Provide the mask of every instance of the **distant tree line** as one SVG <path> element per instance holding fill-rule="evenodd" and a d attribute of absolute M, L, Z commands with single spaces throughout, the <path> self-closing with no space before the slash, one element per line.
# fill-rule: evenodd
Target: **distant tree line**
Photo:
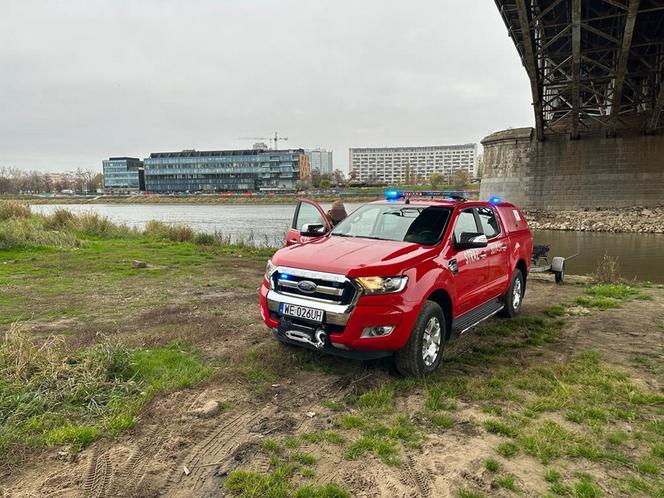
<path fill-rule="evenodd" d="M 0 194 L 11 194 L 28 193 L 37 194 L 49 192 L 73 191 L 78 192 L 93 192 L 102 187 L 102 174 L 80 168 L 74 171 L 62 173 L 47 173 L 36 171 L 27 171 L 14 168 L 0 167 Z"/>
<path fill-rule="evenodd" d="M 323 174 L 317 169 L 313 169 L 311 173 L 311 179 L 302 183 L 301 187 L 305 188 L 309 187 L 318 188 L 329 188 L 333 186 L 341 186 L 345 185 L 345 176 L 342 170 L 336 169 L 330 174 Z"/>

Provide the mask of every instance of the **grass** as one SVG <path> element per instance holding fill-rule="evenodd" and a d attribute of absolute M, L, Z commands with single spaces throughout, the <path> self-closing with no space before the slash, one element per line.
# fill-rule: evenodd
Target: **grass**
<path fill-rule="evenodd" d="M 471 489 L 466 488 L 462 488 L 458 490 L 456 494 L 457 498 L 484 498 L 485 495 L 479 491 Z"/>
<path fill-rule="evenodd" d="M 316 475 L 314 467 L 317 462 L 316 456 L 289 447 L 288 441 L 280 442 L 274 439 L 263 439 L 260 447 L 270 455 L 270 468 L 268 472 L 255 472 L 239 469 L 232 472 L 225 481 L 225 488 L 233 496 L 245 498 L 261 498 L 265 497 L 280 498 L 348 498 L 351 496 L 344 489 L 333 483 L 318 485 L 307 484 L 299 485 L 295 482 L 298 475 L 306 479 L 312 478 Z"/>
<path fill-rule="evenodd" d="M 518 448 L 516 444 L 510 441 L 504 442 L 499 444 L 496 449 L 496 452 L 500 455 L 506 458 L 510 458 L 514 456 L 519 452 Z"/>
<path fill-rule="evenodd" d="M 112 342 L 101 342 L 92 347 L 70 352 L 64 349 L 62 341 L 52 338 L 39 345 L 19 327 L 10 327 L 0 348 L 0 450 L 10 454 L 23 447 L 70 445 L 74 452 L 102 436 L 113 436 L 133 425 L 137 414 L 145 403 L 159 393 L 194 386 L 210 377 L 212 369 L 205 366 L 195 351 L 177 344 L 151 349 L 131 349 Z"/>
<path fill-rule="evenodd" d="M 518 435 L 518 431 L 513 427 L 505 423 L 492 419 L 484 421 L 482 425 L 487 431 L 491 433 L 509 437 L 515 437 Z"/>
<path fill-rule="evenodd" d="M 515 480 L 514 476 L 510 474 L 500 476 L 496 477 L 495 481 L 498 486 L 505 489 L 515 492 L 518 490 Z"/>
<path fill-rule="evenodd" d="M 374 422 L 369 425 L 365 424 L 361 434 L 346 450 L 344 455 L 347 460 L 356 460 L 369 452 L 386 464 L 396 466 L 400 464 L 400 444 L 406 444 L 410 446 L 418 446 L 422 438 L 420 431 L 407 417 L 401 415 L 394 418 L 388 425 L 380 422 Z"/>
<path fill-rule="evenodd" d="M 369 459 L 358 464 L 399 465 L 405 450 L 422 445 L 426 438 L 454 438 L 474 423 L 501 437 L 501 442 L 474 463 L 476 470 L 493 472 L 493 480 L 523 477 L 505 460 L 519 455 L 515 462 L 528 459 L 544 473 L 544 465 L 565 470 L 565 476 L 546 482 L 550 492 L 568 496 L 591 496 L 597 481 L 572 473 L 574 468 L 612 469 L 606 486 L 629 493 L 656 496 L 663 487 L 660 477 L 664 456 L 663 392 L 652 392 L 608 364 L 595 352 L 581 352 L 561 363 L 549 355 L 550 346 L 560 340 L 567 319 L 564 305 L 553 305 L 539 315 L 522 315 L 513 320 L 492 320 L 477 329 L 461 349 L 452 352 L 439 371 L 423 379 L 405 381 L 377 373 L 381 385 L 363 392 L 360 383 L 349 397 L 322 401 L 335 424 L 334 430 L 321 430 L 279 439 L 264 439 L 262 446 L 270 455 L 270 472 L 231 474 L 229 493 L 240 496 L 343 496 L 343 490 L 311 485 L 310 477 L 318 474 L 318 445 L 332 445 L 347 459 Z M 216 235 L 178 233 L 160 225 L 148 233 L 114 227 L 98 217 L 82 221 L 63 210 L 48 217 L 12 215 L 0 223 L 0 229 L 33 230 L 31 237 L 18 234 L 0 254 L 0 328 L 20 319 L 37 324 L 57 322 L 89 323 L 96 329 L 100 317 L 116 326 L 141 320 L 142 334 L 118 330 L 119 342 L 98 338 L 106 349 L 85 342 L 74 351 L 67 348 L 79 329 L 63 325 L 61 338 L 48 349 L 67 359 L 65 368 L 77 370 L 66 377 L 76 386 L 87 386 L 67 395 L 76 402 L 50 402 L 48 387 L 33 396 L 32 382 L 5 381 L 8 377 L 0 375 L 0 410 L 0 416 L 16 417 L 11 424 L 0 424 L 0 446 L 13 449 L 28 445 L 67 445 L 76 450 L 101 437 L 112 436 L 132 426 L 146 400 L 170 389 L 182 389 L 208 379 L 211 369 L 182 340 L 197 342 L 202 333 L 197 327 L 212 317 L 209 328 L 217 331 L 223 322 L 234 333 L 242 333 L 257 322 L 254 315 L 229 318 L 227 303 L 209 302 L 197 297 L 210 288 L 216 293 L 231 289 L 253 295 L 269 250 L 227 245 Z M 229 381 L 238 381 L 255 400 L 273 392 L 269 384 L 285 382 L 292 371 L 312 371 L 321 374 L 346 371 L 350 363 L 326 359 L 310 352 L 285 350 L 268 341 L 238 352 L 222 371 Z M 589 287 L 583 298 L 621 303 L 638 297 L 643 290 L 622 284 Z M 187 313 L 161 323 L 145 313 L 185 300 Z M 47 371 L 39 361 L 16 361 L 11 365 L 27 378 L 50 378 L 29 373 Z M 395 407 L 405 406 L 403 396 L 421 396 L 414 410 L 397 414 Z M 51 340 L 36 329 L 32 343 L 38 349 Z M 99 389 L 88 365 L 94 365 L 106 380 Z M 466 420 L 467 409 L 486 414 L 479 423 Z M 132 260 L 146 261 L 146 269 L 132 268 Z M 23 403 L 18 411 L 10 403 Z M 85 373 L 85 384 L 77 380 Z"/>
<path fill-rule="evenodd" d="M 454 418 L 444 414 L 429 414 L 428 419 L 435 425 L 443 429 L 448 429 L 452 428 L 455 424 Z"/>
<path fill-rule="evenodd" d="M 650 296 L 629 285 L 620 283 L 607 283 L 592 286 L 586 289 L 586 296 L 580 296 L 576 299 L 576 303 L 589 308 L 594 308 L 603 310 L 620 307 L 621 303 L 632 299 L 647 300 L 651 299 Z"/>

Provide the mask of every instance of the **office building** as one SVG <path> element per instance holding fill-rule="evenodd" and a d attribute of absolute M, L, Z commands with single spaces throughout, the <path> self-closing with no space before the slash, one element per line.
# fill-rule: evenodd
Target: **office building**
<path fill-rule="evenodd" d="M 143 170 L 143 163 L 139 158 L 125 157 L 112 157 L 107 160 L 102 160 L 104 190 L 112 192 L 137 192 L 145 189 Z"/>
<path fill-rule="evenodd" d="M 334 171 L 333 162 L 333 152 L 322 149 L 312 149 L 306 151 L 312 170 L 318 170 L 322 174 L 330 174 Z"/>
<path fill-rule="evenodd" d="M 179 152 L 161 152 L 153 153 L 144 160 L 145 170 L 145 189 L 149 192 L 186 192 L 251 191 L 262 190 L 266 191 L 295 190 L 300 178 L 305 179 L 310 176 L 309 160 L 302 149 L 278 150 L 266 150 L 261 147 L 247 150 L 228 150 L 206 151 L 186 150 Z"/>
<path fill-rule="evenodd" d="M 455 145 L 411 147 L 368 148 L 349 148 L 349 170 L 355 173 L 355 180 L 371 183 L 404 184 L 418 182 L 426 182 L 432 173 L 439 173 L 449 177 L 457 171 L 464 171 L 473 177 L 476 177 L 477 149 L 477 144 Z"/>

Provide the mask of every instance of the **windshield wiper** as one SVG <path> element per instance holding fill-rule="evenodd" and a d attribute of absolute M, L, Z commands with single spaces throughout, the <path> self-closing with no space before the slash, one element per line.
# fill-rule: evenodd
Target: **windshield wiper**
<path fill-rule="evenodd" d="M 336 233 L 332 232 L 330 235 L 334 236 L 345 237 L 349 237 L 354 238 L 355 236 L 345 233 Z"/>

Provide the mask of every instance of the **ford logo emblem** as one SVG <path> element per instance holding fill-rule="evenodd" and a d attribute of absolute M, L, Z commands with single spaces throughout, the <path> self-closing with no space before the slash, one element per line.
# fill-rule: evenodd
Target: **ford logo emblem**
<path fill-rule="evenodd" d="M 297 287 L 300 291 L 306 293 L 310 294 L 315 292 L 317 288 L 317 284 L 311 281 L 305 280 L 303 280 L 298 282 Z"/>

